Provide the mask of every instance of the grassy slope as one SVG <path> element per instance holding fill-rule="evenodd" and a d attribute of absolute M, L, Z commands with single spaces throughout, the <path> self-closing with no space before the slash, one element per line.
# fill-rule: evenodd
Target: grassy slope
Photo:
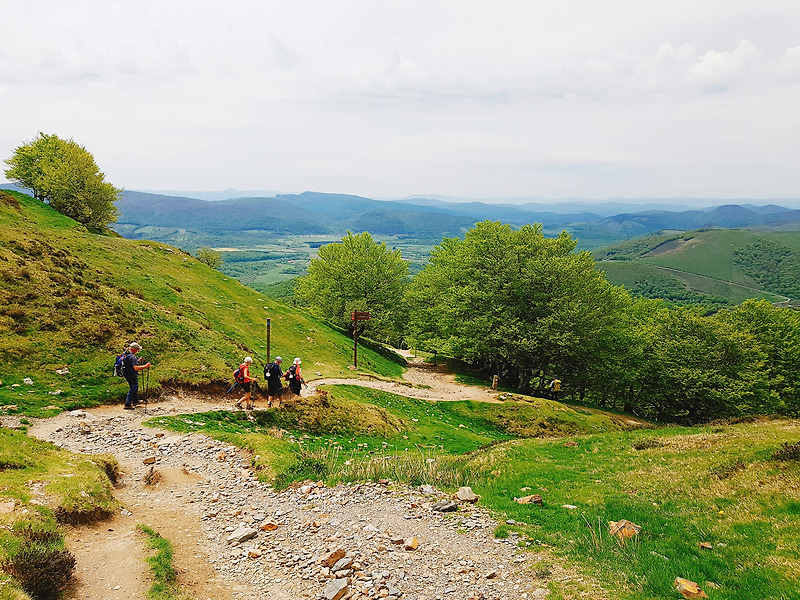
<path fill-rule="evenodd" d="M 78 224 L 27 196 L 17 194 L 0 198 L 0 362 L 3 384 L 0 388 L 0 405 L 13 405 L 32 414 L 48 414 L 41 408 L 53 405 L 70 408 L 91 405 L 121 397 L 127 388 L 123 380 L 110 377 L 113 357 L 128 341 L 137 340 L 144 346 L 140 356 L 154 364 L 151 383 L 192 385 L 225 384 L 245 355 L 252 355 L 258 365 L 266 360 L 266 317 L 271 319 L 271 354 L 303 358 L 307 378 L 351 375 L 352 341 L 310 316 L 270 300 L 178 250 L 162 244 L 89 234 Z M 385 376 L 399 376 L 402 367 L 366 349 L 361 349 L 359 368 Z M 56 369 L 68 367 L 69 375 L 56 375 Z M 33 378 L 33 386 L 21 384 L 24 377 Z"/>
<path fill-rule="evenodd" d="M 518 526 L 532 539 L 547 543 L 589 565 L 603 581 L 617 581 L 629 591 L 624 597 L 640 599 L 671 598 L 672 582 L 677 575 L 700 583 L 712 598 L 797 598 L 800 578 L 800 464 L 796 461 L 775 461 L 770 457 L 784 442 L 796 443 L 800 434 L 798 423 L 785 421 L 717 427 L 610 433 L 575 438 L 577 445 L 566 445 L 563 440 L 525 440 L 494 450 L 474 459 L 488 476 L 476 489 L 490 506 L 525 525 Z M 642 534 L 636 542 L 622 547 L 608 535 L 607 522 L 626 518 L 642 527 Z M 538 492 L 544 496 L 544 507 L 516 504 L 512 498 Z M 701 550 L 700 542 L 711 543 L 711 550 Z M 561 508 L 566 504 L 578 506 L 573 510 Z"/>
<path fill-rule="evenodd" d="M 597 251 L 594 255 L 599 259 L 609 256 L 626 257 L 626 261 L 605 261 L 598 264 L 599 268 L 605 271 L 610 282 L 632 288 L 635 281 L 645 279 L 674 278 L 689 289 L 728 298 L 736 304 L 748 298 L 762 298 L 772 301 L 780 301 L 784 297 L 764 291 L 761 285 L 746 275 L 733 262 L 733 251 L 761 239 L 772 240 L 800 252 L 800 235 L 794 232 L 778 233 L 743 230 L 716 229 L 689 233 L 678 237 L 682 242 L 678 247 L 667 252 L 658 252 L 658 246 L 675 237 L 676 233 L 639 238 Z M 682 271 L 686 273 L 673 273 L 656 268 L 660 266 Z M 733 282 L 736 286 L 724 282 Z"/>

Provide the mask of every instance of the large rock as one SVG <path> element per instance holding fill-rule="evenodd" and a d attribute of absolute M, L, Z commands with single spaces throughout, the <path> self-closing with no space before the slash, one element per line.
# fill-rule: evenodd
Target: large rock
<path fill-rule="evenodd" d="M 431 506 L 431 510 L 438 512 L 453 512 L 458 510 L 458 504 L 450 500 L 443 500 L 438 502 L 437 502 Z"/>
<path fill-rule="evenodd" d="M 332 579 L 327 582 L 323 594 L 326 600 L 339 600 L 349 593 L 349 584 L 347 579 Z"/>
<path fill-rule="evenodd" d="M 474 493 L 471 487 L 466 486 L 459 489 L 453 497 L 455 499 L 464 502 L 477 503 L 480 497 Z"/>
<path fill-rule="evenodd" d="M 257 534 L 257 530 L 243 525 L 240 526 L 227 537 L 227 543 L 240 543 L 247 540 L 254 538 Z"/>
<path fill-rule="evenodd" d="M 334 566 L 340 559 L 344 558 L 346 553 L 343 549 L 338 549 L 325 556 L 323 556 L 320 562 L 325 566 L 330 568 Z"/>

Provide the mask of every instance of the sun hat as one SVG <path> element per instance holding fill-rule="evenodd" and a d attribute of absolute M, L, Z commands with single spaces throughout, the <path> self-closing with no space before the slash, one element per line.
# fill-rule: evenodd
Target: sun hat
<path fill-rule="evenodd" d="M 131 342 L 128 347 L 130 348 L 128 349 L 137 349 L 137 350 L 141 349 L 141 346 L 136 342 Z"/>
<path fill-rule="evenodd" d="M 293 362 L 295 364 L 301 364 L 301 362 L 300 358 L 295 358 Z"/>

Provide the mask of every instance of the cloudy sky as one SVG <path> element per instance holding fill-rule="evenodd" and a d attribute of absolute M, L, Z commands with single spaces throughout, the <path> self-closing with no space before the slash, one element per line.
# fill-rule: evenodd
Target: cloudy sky
<path fill-rule="evenodd" d="M 85 145 L 113 185 L 138 190 L 255 190 L 340 192 L 381 198 L 431 194 L 471 198 L 667 198 L 672 197 L 800 199 L 800 2 L 796 0 L 279 0 L 146 0 L 118 2 L 106 0 L 0 0 L 0 160 L 44 131 Z"/>

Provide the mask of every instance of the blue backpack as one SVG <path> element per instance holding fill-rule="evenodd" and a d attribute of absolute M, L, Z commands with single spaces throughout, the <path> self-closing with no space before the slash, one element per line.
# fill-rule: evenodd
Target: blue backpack
<path fill-rule="evenodd" d="M 113 368 L 113 372 L 115 376 L 121 377 L 125 377 L 125 357 L 130 354 L 128 350 L 126 350 L 121 354 L 116 356 Z"/>

